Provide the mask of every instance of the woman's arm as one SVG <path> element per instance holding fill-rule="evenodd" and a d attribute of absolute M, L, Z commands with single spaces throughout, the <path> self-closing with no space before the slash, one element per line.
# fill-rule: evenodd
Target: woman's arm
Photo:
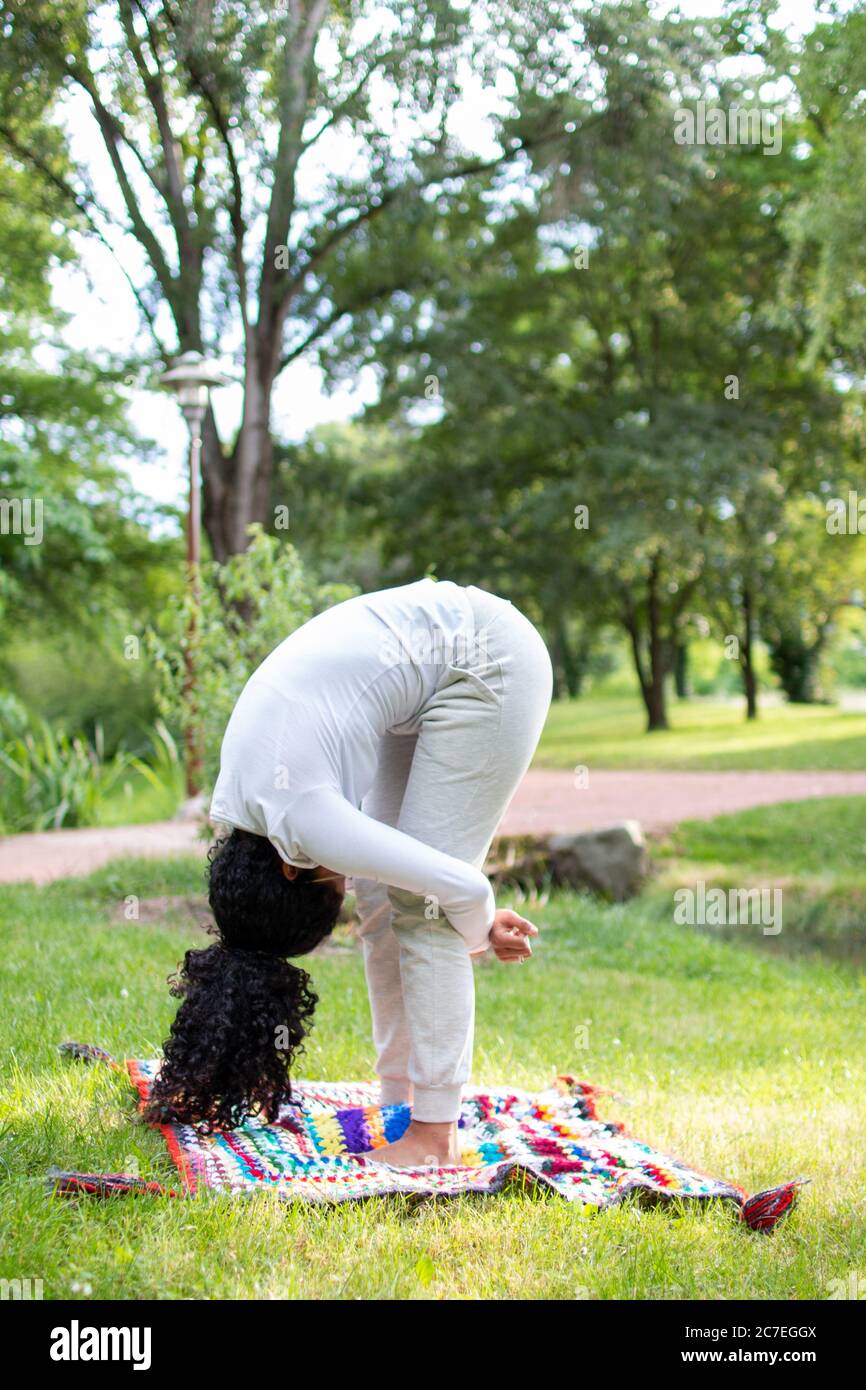
<path fill-rule="evenodd" d="M 437 908 L 465 940 L 472 954 L 486 949 L 495 913 L 495 901 L 490 883 L 481 871 L 355 809 L 341 794 L 329 788 L 316 788 L 299 794 L 288 807 L 293 831 L 309 858 L 345 876 L 369 878 L 434 900 Z M 271 833 L 271 839 L 279 846 L 279 833 Z"/>

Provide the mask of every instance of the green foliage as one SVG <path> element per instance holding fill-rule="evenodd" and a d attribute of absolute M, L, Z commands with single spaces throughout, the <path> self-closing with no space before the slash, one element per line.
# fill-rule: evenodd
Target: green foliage
<path fill-rule="evenodd" d="M 143 756 L 149 753 L 149 733 L 157 716 L 154 675 L 147 661 L 126 658 L 123 641 L 137 637 L 140 622 L 127 613 L 106 621 L 105 628 L 82 639 L 80 627 L 75 633 L 63 628 L 10 639 L 4 652 L 2 665 L 4 681 L 32 714 L 93 736 L 97 723 L 102 727 L 106 751 L 112 755 L 121 745 Z"/>
<path fill-rule="evenodd" d="M 795 38 L 776 32 L 768 49 L 777 71 L 793 84 L 801 117 L 796 133 L 802 170 L 798 183 L 802 191 L 787 218 L 790 246 L 785 282 L 786 306 L 806 302 L 810 332 L 808 351 L 811 362 L 826 348 L 843 359 L 848 368 L 861 376 L 866 366 L 866 299 L 863 276 L 863 247 L 866 240 L 866 105 L 863 98 L 863 74 L 866 63 L 866 13 L 861 5 L 831 7 L 805 35 Z"/>
<path fill-rule="evenodd" d="M 314 583 L 307 575 L 293 546 L 285 545 L 253 526 L 248 550 L 231 557 L 226 563 L 208 562 L 201 569 L 198 601 L 188 587 L 177 601 L 164 609 L 158 622 L 147 634 L 147 647 L 156 665 L 159 707 L 167 720 L 185 733 L 193 730 L 202 741 L 205 778 L 211 787 L 218 771 L 222 736 L 235 703 L 245 683 L 264 657 L 293 631 L 317 613 L 352 594 L 347 585 Z M 189 652 L 195 672 L 194 688 L 188 686 L 186 660 Z"/>
<path fill-rule="evenodd" d="M 578 658 L 601 624 L 617 623 L 629 638 L 651 722 L 663 724 L 666 679 L 676 647 L 696 634 L 735 635 L 748 657 L 763 620 L 769 641 L 779 626 L 827 631 L 846 592 L 837 582 L 841 548 L 827 549 L 819 536 L 823 498 L 843 492 L 859 467 L 856 410 L 839 392 L 823 358 L 803 362 L 810 310 L 800 301 L 779 319 L 779 268 L 789 252 L 790 212 L 809 185 L 794 133 L 771 158 L 754 145 L 678 145 L 671 136 L 684 91 L 723 107 L 750 104 L 761 86 L 753 73 L 723 65 L 730 37 L 724 25 L 655 16 L 641 3 L 589 5 L 581 13 L 586 66 L 596 85 L 553 96 L 573 137 L 532 150 L 534 182 L 519 207 L 466 194 L 457 209 L 445 206 L 429 244 L 431 284 L 380 314 L 376 348 L 385 383 L 376 421 L 395 415 L 407 433 L 402 466 L 374 465 L 367 488 L 391 573 L 401 579 L 435 564 L 439 573 L 489 584 L 521 602 L 541 623 L 552 647 L 569 642 Z M 357 372 L 370 345 L 360 335 L 346 362 Z M 575 506 L 588 507 L 588 525 L 575 529 Z M 802 525 L 803 507 L 812 511 L 814 534 Z"/>
<path fill-rule="evenodd" d="M 369 592 L 381 587 L 382 567 L 375 500 L 368 497 L 365 482 L 373 458 L 379 478 L 398 471 L 401 457 L 399 430 L 355 420 L 318 426 L 299 444 L 276 445 L 271 514 L 281 520 L 280 532 L 293 543 L 309 575 L 345 583 Z"/>
<path fill-rule="evenodd" d="M 831 681 L 840 688 L 866 689 L 866 614 L 861 606 L 844 610 L 838 623 L 837 640 L 828 657 Z M 861 594 L 858 600 L 862 606 L 863 599 Z"/>
<path fill-rule="evenodd" d="M 387 0 L 388 31 L 358 47 L 363 0 L 322 9 L 323 44 L 292 65 L 292 7 L 213 5 L 191 26 L 157 3 L 144 15 L 126 4 L 0 0 L 6 42 L 0 73 L 6 115 L 0 134 L 0 277 L 11 315 L 0 327 L 0 363 L 7 386 L 0 423 L 0 485 L 8 496 L 45 496 L 46 544 L 0 536 L 0 603 L 8 678 L 45 717 L 63 716 L 57 618 L 86 635 L 113 696 L 84 678 L 71 689 L 66 727 L 91 731 L 103 709 L 107 748 L 129 740 L 123 716 L 150 723 L 146 677 L 131 694 L 110 644 L 167 603 L 176 644 L 163 652 L 163 710 L 183 729 L 182 664 L 188 612 L 176 539 L 156 541 L 155 514 L 140 508 L 108 464 L 137 448 L 125 425 L 116 369 L 64 353 L 53 372 L 39 371 L 35 346 L 62 351 L 47 285 L 75 245 L 67 232 L 111 223 L 86 170 L 70 160 L 58 91 L 102 95 L 101 138 L 139 163 L 143 179 L 120 190 L 128 234 L 150 267 L 134 284 L 146 319 L 173 324 L 182 347 L 236 343 L 243 311 L 257 331 L 243 337 L 250 368 L 316 350 L 331 384 L 375 368 L 383 393 L 364 421 L 325 428 L 256 462 L 243 437 L 260 426 L 253 406 L 232 450 L 205 437 L 205 519 L 221 555 L 244 543 L 243 492 L 291 512 L 289 531 L 311 592 L 323 576 L 368 589 L 428 572 L 497 589 L 517 601 L 546 632 L 561 689 L 578 694 L 615 629 L 626 641 L 660 723 L 673 653 L 695 637 L 761 634 L 788 694 L 814 698 L 850 584 L 862 588 L 862 539 L 821 536 L 822 502 L 862 476 L 862 408 L 853 389 L 843 401 L 837 364 L 856 369 L 863 343 L 862 243 L 864 14 L 833 12 L 801 41 L 766 26 L 767 5 L 732 4 L 714 21 L 661 12 L 641 1 L 475 5 Z M 722 106 L 755 104 L 773 73 L 791 76 L 783 146 L 771 159 L 753 145 L 681 146 L 673 137 L 675 110 L 701 98 Z M 519 80 L 489 122 L 504 163 L 467 164 L 450 120 L 460 95 L 458 63 L 495 85 L 508 68 Z M 203 669 L 224 671 L 215 705 L 201 703 L 213 761 L 231 690 L 294 621 L 292 603 L 265 640 L 219 634 L 237 650 L 209 660 L 223 610 L 198 635 Z M 358 144 L 357 163 L 324 167 L 317 195 L 294 201 L 321 153 L 316 136 L 328 132 Z M 376 81 L 420 121 L 397 150 L 372 97 Z M 25 624 L 53 648 L 42 695 L 38 663 L 18 660 Z M 253 490 L 234 486 L 240 456 L 259 470 Z M 245 187 L 250 169 L 271 194 L 250 201 Z M 230 599 L 228 626 L 257 602 Z M 274 276 L 274 243 L 290 247 L 287 264 Z M 589 529 L 575 530 L 575 504 L 589 506 Z M 844 670 L 856 681 L 858 648 L 849 644 Z M 789 265 L 787 293 L 779 307 L 780 266 Z M 726 61 L 747 50 L 752 65 Z"/>
<path fill-rule="evenodd" d="M 395 303 L 407 287 L 428 283 L 435 207 L 471 185 L 489 189 L 499 168 L 519 169 L 525 147 L 561 134 L 558 106 L 545 99 L 550 81 L 565 90 L 582 63 L 569 0 L 473 0 L 472 6 L 441 0 L 379 0 L 374 17 L 368 0 L 300 6 L 259 0 L 191 5 L 95 0 L 0 0 L 0 98 L 7 95 L 0 139 L 63 204 L 63 221 L 98 238 L 117 252 L 158 356 L 192 348 L 234 352 L 249 388 L 237 436 L 223 447 L 211 415 L 203 446 L 206 527 L 219 559 L 244 546 L 249 522 L 265 522 L 271 466 L 268 408 L 276 374 L 304 354 L 360 333 L 369 360 L 377 356 L 370 309 Z M 484 131 L 498 143 L 493 159 L 467 139 L 459 103 L 478 81 L 511 96 L 487 111 Z M 93 117 L 92 133 L 104 164 L 76 139 L 72 161 L 67 100 L 71 93 Z M 396 140 L 390 112 L 401 111 L 402 130 Z M 355 156 L 333 158 L 333 139 Z M 102 192 L 108 165 L 115 184 Z"/>
<path fill-rule="evenodd" d="M 32 713 L 10 692 L 0 692 L 0 834 L 91 826 L 106 823 L 106 811 L 114 799 L 129 795 L 133 782 L 149 786 L 169 812 L 175 803 L 179 778 L 179 759 L 175 741 L 162 721 L 155 722 L 148 740 L 148 757 L 144 759 L 121 747 L 108 755 L 101 725 L 97 722 L 91 737 L 80 731 L 74 734 Z"/>
<path fill-rule="evenodd" d="M 98 725 L 92 742 L 82 735 L 54 729 L 47 721 L 30 717 L 14 696 L 4 695 L 0 701 L 0 833 L 10 833 L 92 825 L 98 822 L 101 799 L 115 786 L 131 764 L 130 757 L 122 752 L 106 760 L 101 730 Z"/>
<path fill-rule="evenodd" d="M 0 499 L 39 511 L 38 533 L 26 538 L 5 524 L 0 530 L 0 660 L 6 665 L 10 647 L 35 630 L 49 646 L 63 626 L 73 630 L 80 646 L 83 631 L 95 646 L 103 643 L 106 629 L 122 612 L 135 614 L 157 592 L 164 567 L 181 551 L 176 534 L 166 534 L 170 512 L 138 498 L 118 464 L 135 458 L 139 463 L 153 454 L 153 445 L 137 436 L 128 424 L 122 380 L 130 368 L 97 349 L 84 353 L 70 349 L 62 334 L 67 320 L 51 303 L 52 273 L 73 260 L 73 239 L 57 230 L 64 201 L 53 184 L 48 190 L 20 162 L 14 149 L 0 150 L 0 373 Z M 56 136 L 38 126 L 29 131 L 45 154 L 60 159 Z M 18 120 L 26 123 L 26 100 L 20 92 L 10 98 Z M 8 73 L 0 64 L 0 99 Z M 127 616 L 124 631 L 134 620 Z"/>
<path fill-rule="evenodd" d="M 147 760 L 136 758 L 132 760 L 133 767 L 156 792 L 171 798 L 178 784 L 178 774 L 180 766 L 180 756 L 176 741 L 162 720 L 156 720 L 152 731 L 150 752 Z"/>
<path fill-rule="evenodd" d="M 822 663 L 840 611 L 866 583 L 866 554 L 861 536 L 828 534 L 826 509 L 814 498 L 791 501 L 785 509 L 786 527 L 773 546 L 770 558 L 772 566 L 762 603 L 762 631 L 770 651 L 772 665 L 788 698 L 797 703 L 828 697 L 829 692 L 821 687 Z"/>

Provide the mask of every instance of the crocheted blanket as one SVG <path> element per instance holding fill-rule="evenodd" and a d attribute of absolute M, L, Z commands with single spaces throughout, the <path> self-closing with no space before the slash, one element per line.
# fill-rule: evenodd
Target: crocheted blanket
<path fill-rule="evenodd" d="M 465 1089 L 459 1122 L 460 1165 L 398 1168 L 375 1162 L 376 1149 L 400 1137 L 411 1119 L 408 1105 L 377 1106 L 372 1084 L 294 1081 L 295 1104 L 283 1107 L 276 1122 L 250 1119 L 234 1131 L 209 1133 L 182 1123 L 159 1126 L 182 1179 L 180 1191 L 127 1174 L 50 1173 L 51 1190 L 64 1194 L 165 1193 L 183 1197 L 204 1188 L 234 1195 L 270 1189 L 285 1198 L 330 1203 L 397 1193 L 420 1197 L 439 1197 L 467 1193 L 493 1194 L 514 1183 L 550 1188 L 568 1201 L 605 1209 L 633 1194 L 648 1201 L 725 1199 L 737 1205 L 744 1221 L 754 1229 L 768 1230 L 791 1208 L 802 1178 L 750 1198 L 742 1188 L 659 1151 L 628 1133 L 622 1124 L 598 1117 L 596 1100 L 610 1092 L 563 1074 L 538 1093 L 507 1087 Z M 144 1105 L 159 1062 L 127 1059 L 125 1067 Z M 76 1057 L 119 1065 L 99 1048 L 67 1042 L 59 1050 Z"/>

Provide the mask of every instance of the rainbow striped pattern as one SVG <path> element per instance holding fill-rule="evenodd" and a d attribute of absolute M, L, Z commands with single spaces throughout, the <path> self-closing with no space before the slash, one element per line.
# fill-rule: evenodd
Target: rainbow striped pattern
<path fill-rule="evenodd" d="M 269 1189 L 285 1198 L 332 1203 L 395 1192 L 424 1197 L 497 1192 L 510 1183 L 551 1188 L 569 1201 L 599 1208 L 615 1205 L 631 1192 L 649 1200 L 726 1198 L 742 1206 L 746 1196 L 741 1188 L 707 1175 L 629 1135 L 620 1124 L 599 1119 L 594 1101 L 603 1090 L 563 1075 L 538 1094 L 510 1088 L 465 1090 L 460 1119 L 461 1166 L 399 1169 L 375 1162 L 376 1149 L 401 1136 L 411 1118 L 408 1105 L 376 1106 L 374 1085 L 363 1083 L 293 1082 L 298 1104 L 284 1108 L 276 1122 L 249 1121 L 235 1131 L 206 1134 L 191 1126 L 167 1125 L 161 1127 L 188 1194 L 202 1188 L 239 1195 Z M 130 1060 L 125 1064 L 142 1100 L 146 1099 L 158 1062 Z"/>

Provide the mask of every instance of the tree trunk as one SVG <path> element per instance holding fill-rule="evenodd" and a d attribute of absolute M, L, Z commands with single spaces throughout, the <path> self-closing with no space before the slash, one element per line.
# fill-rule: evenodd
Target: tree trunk
<path fill-rule="evenodd" d="M 654 558 L 648 581 L 648 610 L 650 665 L 650 678 L 645 699 L 648 717 L 647 732 L 666 730 L 669 726 L 666 713 L 665 680 L 667 666 L 665 644 L 661 629 L 660 607 L 658 599 L 658 561 Z"/>
<path fill-rule="evenodd" d="M 676 694 L 679 699 L 688 699 L 690 694 L 689 681 L 688 643 L 680 641 L 675 643 L 674 652 L 673 668 Z"/>
<path fill-rule="evenodd" d="M 274 456 L 273 442 L 270 426 L 270 408 L 273 382 L 267 373 L 261 373 L 254 361 L 248 361 L 245 377 L 243 415 L 232 452 L 227 457 L 223 452 L 211 412 L 205 423 L 203 458 L 204 503 L 203 522 L 215 559 L 223 564 L 231 555 L 245 550 L 249 540 L 247 529 L 253 523 L 268 524 Z"/>
<path fill-rule="evenodd" d="M 575 652 L 570 641 L 565 621 L 562 616 L 557 616 L 552 622 L 552 652 L 556 693 L 559 698 L 564 692 L 570 698 L 577 698 L 581 691 L 585 667 L 585 654 L 579 650 Z"/>
<path fill-rule="evenodd" d="M 208 410 L 203 429 L 202 466 L 202 523 L 210 544 L 213 558 L 223 564 L 229 556 L 224 514 L 225 503 L 229 482 L 230 461 L 224 454 L 216 428 L 212 410 Z"/>
<path fill-rule="evenodd" d="M 626 614 L 624 624 L 630 637 L 634 662 L 640 690 L 647 714 L 647 733 L 668 729 L 665 693 L 666 666 L 664 646 L 657 630 L 650 629 L 649 638 L 650 664 L 648 670 L 644 656 L 639 621 L 635 612 L 629 609 Z M 658 623 L 658 613 L 655 604 L 650 604 L 651 621 Z"/>
<path fill-rule="evenodd" d="M 753 650 L 753 598 L 750 586 L 745 586 L 743 594 L 744 634 L 740 660 L 747 706 L 747 720 L 754 720 L 758 717 L 757 694 L 757 679 L 754 667 Z"/>
<path fill-rule="evenodd" d="M 647 732 L 653 732 L 667 730 L 669 726 L 667 715 L 665 691 L 665 674 L 663 670 L 657 674 L 654 670 L 648 689 L 645 693 L 645 703 L 648 717 Z"/>
<path fill-rule="evenodd" d="M 747 705 L 747 720 L 754 720 L 758 717 L 757 694 L 757 681 L 753 665 L 749 662 L 743 666 L 743 682 Z"/>

